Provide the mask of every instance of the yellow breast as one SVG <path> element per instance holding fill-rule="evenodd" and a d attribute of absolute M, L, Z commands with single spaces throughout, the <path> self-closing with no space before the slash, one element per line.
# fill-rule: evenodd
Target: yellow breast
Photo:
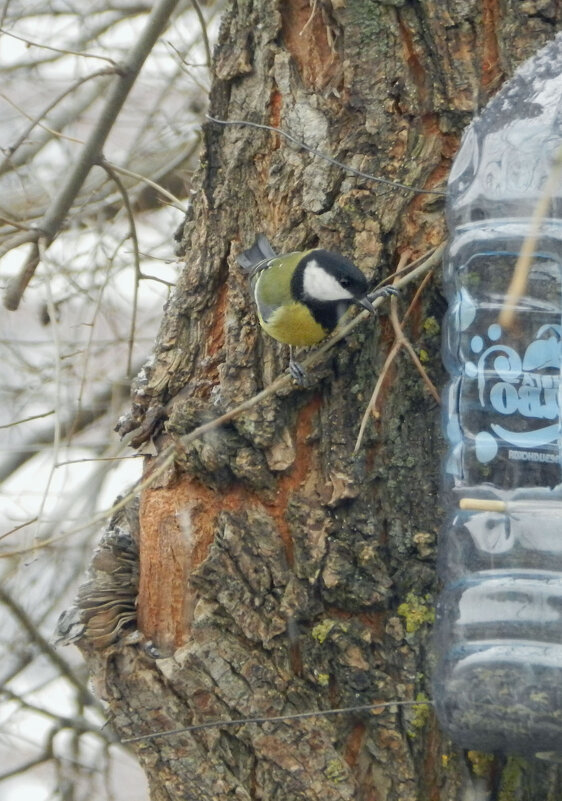
<path fill-rule="evenodd" d="M 277 308 L 266 322 L 260 317 L 261 325 L 270 336 L 283 343 L 299 347 L 313 345 L 324 339 L 328 333 L 314 318 L 306 306 L 300 303 L 289 303 Z"/>

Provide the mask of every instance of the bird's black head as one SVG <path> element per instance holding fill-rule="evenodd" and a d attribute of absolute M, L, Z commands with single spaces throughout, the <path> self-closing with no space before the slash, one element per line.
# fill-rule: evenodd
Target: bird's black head
<path fill-rule="evenodd" d="M 318 248 L 305 254 L 296 266 L 291 283 L 291 293 L 293 298 L 305 304 L 319 323 L 330 332 L 335 328 L 339 319 L 350 304 L 363 301 L 368 291 L 367 279 L 361 271 L 348 259 L 338 254 Z"/>

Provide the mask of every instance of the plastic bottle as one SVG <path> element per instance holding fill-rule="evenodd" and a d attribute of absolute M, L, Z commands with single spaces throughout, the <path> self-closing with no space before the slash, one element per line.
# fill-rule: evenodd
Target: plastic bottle
<path fill-rule="evenodd" d="M 443 356 L 451 378 L 443 398 L 444 426 L 448 443 L 444 495 L 448 515 L 440 538 L 439 571 L 443 589 L 437 607 L 434 700 L 442 728 L 462 748 L 550 757 L 562 753 L 562 472 L 561 465 L 562 203 L 562 186 L 557 182 L 542 222 L 523 296 L 514 304 L 514 323 L 509 329 L 498 321 L 521 247 L 533 228 L 531 220 L 562 147 L 562 34 L 524 64 L 468 129 L 450 174 L 447 213 L 451 239 L 445 269 L 445 284 L 449 308 L 444 325 Z"/>

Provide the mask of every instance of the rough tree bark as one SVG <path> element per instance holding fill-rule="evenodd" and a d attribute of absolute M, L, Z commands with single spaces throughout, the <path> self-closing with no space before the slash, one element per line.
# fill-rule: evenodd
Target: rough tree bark
<path fill-rule="evenodd" d="M 122 738 L 213 720 L 262 716 L 429 696 L 431 612 L 436 586 L 434 556 L 441 511 L 438 500 L 441 444 L 439 410 L 404 350 L 387 371 L 377 418 L 371 421 L 358 457 L 352 454 L 361 416 L 394 337 L 387 318 L 361 325 L 313 371 L 311 388 L 289 387 L 183 449 L 178 438 L 257 393 L 287 367 L 286 351 L 260 332 L 245 277 L 235 264 L 235 255 L 263 230 L 280 251 L 323 245 L 352 257 L 374 284 L 392 272 L 405 250 L 416 258 L 445 239 L 442 197 L 386 188 L 347 173 L 267 130 L 206 125 L 198 188 L 180 240 L 186 263 L 165 314 L 152 359 L 137 381 L 132 412 L 121 431 L 132 430 L 135 445 L 150 437 L 159 450 L 178 442 L 176 462 L 141 494 L 138 627 L 155 647 L 112 637 L 81 641 Z M 278 126 L 306 144 L 363 171 L 424 189 L 443 188 L 463 128 L 522 60 L 554 36 L 562 17 L 556 0 L 334 0 L 330 2 L 234 0 L 225 14 L 216 54 L 210 113 L 219 119 L 242 119 Z M 222 799 L 406 801 L 466 798 L 467 769 L 463 757 L 441 738 L 430 709 L 394 706 L 383 710 L 312 719 L 209 729 L 135 744 L 148 775 L 153 799 Z M 437 274 L 415 303 L 406 331 L 434 383 L 442 385 L 439 328 L 444 306 Z M 511 760 L 500 777 L 502 798 L 538 801 L 562 798 L 562 777 L 557 768 Z M 501 762 L 472 756 L 473 770 L 491 785 L 502 771 Z M 415 290 L 408 288 L 399 303 L 404 311 Z M 147 477 L 156 457 L 147 457 Z"/>

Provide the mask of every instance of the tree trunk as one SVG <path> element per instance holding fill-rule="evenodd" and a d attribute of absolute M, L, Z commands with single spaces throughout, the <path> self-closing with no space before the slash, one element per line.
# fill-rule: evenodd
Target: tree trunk
<path fill-rule="evenodd" d="M 137 445 L 150 437 L 159 451 L 177 445 L 175 464 L 154 474 L 157 457 L 147 457 L 145 475 L 155 479 L 141 494 L 138 626 L 153 648 L 126 640 L 82 645 L 103 684 L 116 729 L 123 739 L 208 721 L 261 717 L 430 697 L 432 607 L 436 591 L 435 546 L 442 513 L 438 500 L 442 442 L 439 409 L 404 348 L 386 369 L 382 391 L 357 456 L 352 455 L 361 418 L 395 337 L 387 316 L 360 325 L 311 370 L 306 390 L 290 383 L 234 419 L 187 444 L 181 437 L 255 395 L 287 368 L 287 351 L 260 331 L 246 278 L 234 260 L 259 230 L 265 232 L 279 252 L 320 246 L 347 254 L 367 275 L 372 286 L 393 272 L 402 255 L 415 259 L 446 239 L 442 196 L 391 188 L 354 175 L 266 129 L 207 124 L 198 187 L 180 242 L 186 263 L 166 312 L 152 360 L 137 381 L 131 417 L 121 427 Z M 246 1 L 232 2 L 222 21 L 209 114 L 224 120 L 247 120 L 281 128 L 306 145 L 361 171 L 420 189 L 443 189 L 463 129 L 520 62 L 553 37 L 562 17 L 556 0 L 422 0 Z M 135 744 L 155 799 L 222 799 L 403 801 L 469 799 L 469 782 L 502 786 L 500 798 L 542 801 L 562 798 L 562 777 L 555 767 L 469 755 L 470 772 L 462 755 L 441 737 L 430 706 L 392 705 L 370 711 L 205 729 Z M 433 383 L 442 387 L 439 326 L 445 307 L 437 273 L 415 300 L 404 329 Z M 403 316 L 416 287 L 406 289 L 397 304 Z"/>

